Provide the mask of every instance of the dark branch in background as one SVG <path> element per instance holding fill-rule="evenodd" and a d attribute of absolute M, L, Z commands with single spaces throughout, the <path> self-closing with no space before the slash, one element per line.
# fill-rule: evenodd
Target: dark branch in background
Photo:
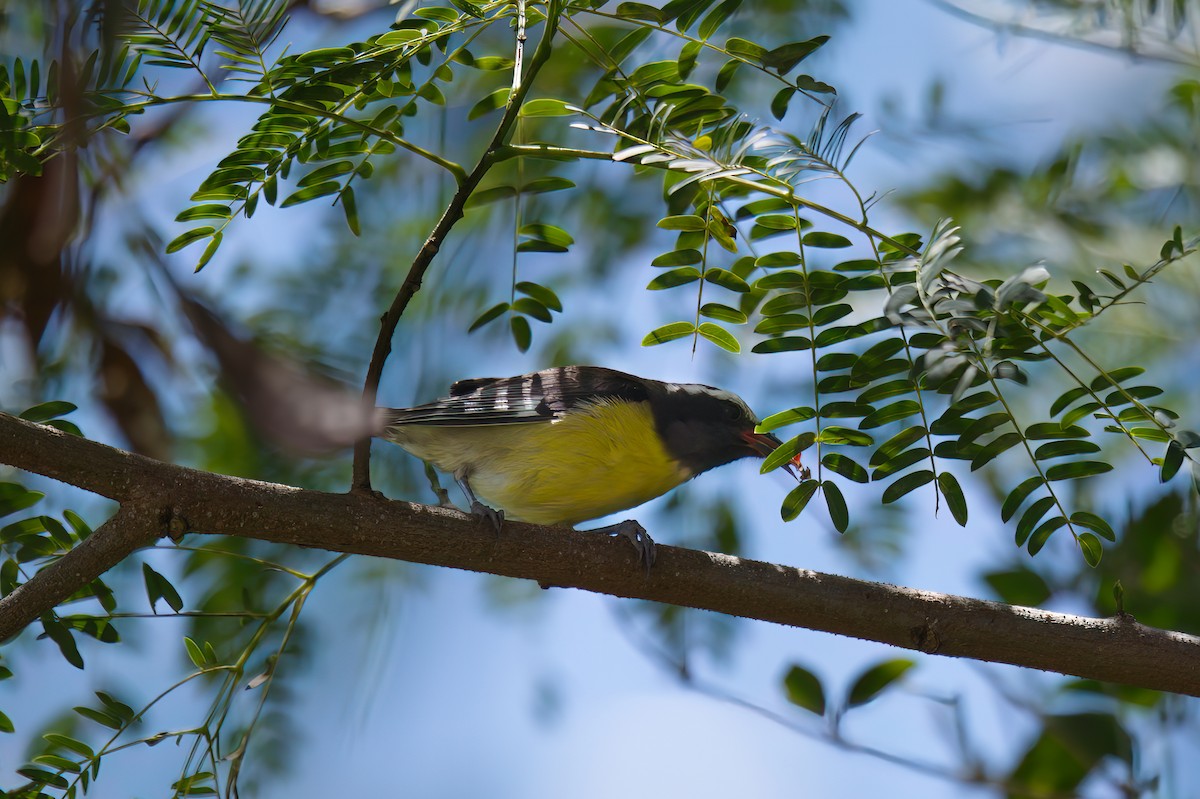
<path fill-rule="evenodd" d="M 986 16 L 963 7 L 953 0 L 929 0 L 947 13 L 980 27 L 991 30 L 998 34 L 1007 33 L 1021 37 L 1103 54 L 1125 56 L 1133 59 L 1159 61 L 1194 69 L 1195 60 L 1185 55 L 1177 55 L 1163 51 L 1155 52 L 1139 48 L 1137 43 L 1132 40 L 1112 43 L 1086 38 L 1087 33 L 1058 32 L 1037 27 L 1013 20 L 1004 20 Z M 1113 31 L 1100 31 L 1114 33 L 1121 35 Z"/>
<path fill-rule="evenodd" d="M 555 0 L 548 4 L 544 30 L 523 77 L 515 84 L 495 133 L 475 167 L 459 184 L 449 204 L 414 259 L 407 275 L 392 303 L 381 319 L 381 327 L 368 368 L 363 391 L 363 405 L 370 410 L 375 405 L 378 388 L 386 360 L 391 351 L 391 342 L 399 321 L 412 297 L 419 291 L 425 273 L 454 225 L 463 217 L 466 202 L 486 174 L 500 159 L 499 154 L 506 142 L 517 119 L 519 111 L 537 73 L 549 58 L 557 28 L 561 4 Z M 352 491 L 368 493 L 371 489 L 369 467 L 371 438 L 364 438 L 355 445 L 353 462 Z M 523 52 L 524 39 L 519 37 L 517 47 Z"/>
<path fill-rule="evenodd" d="M 1200 697 L 1200 638 L 1144 626 L 1128 617 L 1095 619 L 863 581 L 713 553 L 663 546 L 648 577 L 637 567 L 626 542 L 549 527 L 510 522 L 499 537 L 465 513 L 365 495 L 338 495 L 207 473 L 152 460 L 0 413 L 0 461 L 115 499 L 137 519 L 157 521 L 159 533 L 184 530 L 237 536 L 348 553 L 363 554 L 535 580 L 546 587 L 571 587 L 623 597 L 645 599 L 871 640 L 923 652 L 1011 664 Z M 149 530 L 108 542 L 123 524 L 99 529 L 88 541 L 33 577 L 23 590 L 0 599 L 0 641 L 14 635 L 54 605 L 34 600 L 49 595 L 38 583 L 75 574 L 77 591 L 104 569 L 149 540 Z"/>

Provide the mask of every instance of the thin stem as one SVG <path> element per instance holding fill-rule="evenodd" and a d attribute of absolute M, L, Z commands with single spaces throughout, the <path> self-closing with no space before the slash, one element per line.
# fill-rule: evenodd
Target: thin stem
<path fill-rule="evenodd" d="M 525 45 L 527 39 L 526 26 L 526 0 L 517 0 L 517 23 L 515 52 L 512 84 L 509 102 L 511 104 L 513 97 L 521 86 Z"/>
<path fill-rule="evenodd" d="M 499 161 L 495 154 L 506 142 L 517 120 L 519 111 L 536 75 L 549 58 L 561 13 L 562 0 L 550 0 L 543 32 L 519 86 L 512 94 L 493 136 L 473 170 L 459 181 L 457 190 L 410 266 L 409 272 L 381 321 L 381 326 L 364 381 L 363 402 L 370 407 L 374 406 L 384 366 L 391 349 L 391 341 L 399 321 L 412 297 L 419 291 L 425 274 L 449 233 L 464 214 L 466 201 L 487 173 Z M 370 442 L 368 437 L 355 445 L 351 491 L 369 493 L 371 484 L 369 472 Z"/>
<path fill-rule="evenodd" d="M 823 470 L 821 452 L 822 447 L 821 431 L 820 394 L 818 383 L 816 332 L 811 301 L 811 287 L 803 241 L 802 220 L 795 205 L 792 208 L 796 228 L 797 244 L 801 267 L 804 277 L 804 285 L 807 313 L 807 325 L 810 338 L 809 352 L 812 372 L 814 404 L 815 438 L 818 483 L 822 482 Z"/>

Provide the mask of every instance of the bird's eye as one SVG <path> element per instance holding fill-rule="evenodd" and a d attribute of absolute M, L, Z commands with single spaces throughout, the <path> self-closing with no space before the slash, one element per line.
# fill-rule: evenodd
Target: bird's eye
<path fill-rule="evenodd" d="M 730 404 L 726 404 L 724 414 L 729 421 L 739 421 L 743 416 L 742 409 L 736 405 Z"/>

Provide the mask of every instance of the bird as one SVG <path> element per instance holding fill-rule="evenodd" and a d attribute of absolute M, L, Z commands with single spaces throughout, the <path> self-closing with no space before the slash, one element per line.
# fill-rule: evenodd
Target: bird
<path fill-rule="evenodd" d="M 775 435 L 755 431 L 759 421 L 746 403 L 734 393 L 706 385 L 657 381 L 599 366 L 573 364 L 505 378 L 472 378 L 453 383 L 447 397 L 411 408 L 381 408 L 382 437 L 438 469 L 452 475 L 468 499 L 472 514 L 490 521 L 498 533 L 505 519 L 554 526 L 571 526 L 640 505 L 713 468 L 750 456 L 765 457 L 781 444 Z M 654 543 L 639 523 L 629 520 L 595 531 L 625 536 L 632 542 L 647 570 L 654 560 Z"/>

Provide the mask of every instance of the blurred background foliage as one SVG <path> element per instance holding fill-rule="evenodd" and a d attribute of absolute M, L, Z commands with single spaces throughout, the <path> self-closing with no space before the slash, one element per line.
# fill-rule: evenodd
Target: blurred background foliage
<path fill-rule="evenodd" d="M 281 210 L 265 206 L 233 226 L 213 261 L 194 279 L 195 249 L 164 255 L 189 196 L 253 123 L 258 110 L 201 102 L 151 108 L 132 120 L 130 133 L 65 131 L 70 145 L 35 177 L 18 158 L 8 164 L 0 214 L 0 407 L 16 412 L 49 400 L 70 400 L 87 435 L 204 469 L 335 491 L 349 484 L 349 458 L 294 458 L 258 440 L 161 279 L 162 269 L 215 308 L 237 333 L 349 383 L 360 383 L 380 313 L 403 282 L 410 261 L 455 190 L 450 176 L 427 160 L 409 156 L 374 159 L 374 174 L 354 184 L 360 236 L 351 234 L 342 210 L 314 203 Z M 1150 112 L 1072 133 L 1033 165 L 1005 151 L 1009 129 L 948 110 L 942 84 L 929 86 L 926 107 L 862 109 L 844 96 L 836 115 L 869 110 L 885 134 L 864 147 L 934 149 L 933 168 L 914 169 L 875 207 L 891 230 L 929 230 L 946 217 L 962 226 L 967 245 L 955 268 L 978 279 L 1015 274 L 1028 264 L 1047 263 L 1057 281 L 1094 280 L 1097 268 L 1152 264 L 1176 224 L 1193 233 L 1198 200 L 1200 96 L 1195 5 L 1183 0 L 1100 0 L 1092 2 L 935 2 L 998 38 L 1033 37 L 1051 48 L 1100 48 L 1112 58 L 1162 63 Z M 1196 702 L 1140 690 L 1069 679 L 1020 680 L 992 672 L 969 691 L 994 693 L 1011 722 L 989 730 L 970 717 L 966 694 L 914 688 L 922 703 L 945 709 L 936 726 L 950 743 L 940 758 L 911 754 L 898 727 L 877 746 L 845 720 L 885 692 L 909 683 L 924 669 L 879 651 L 866 667 L 842 665 L 833 654 L 807 651 L 773 681 L 748 687 L 736 665 L 761 656 L 743 622 L 675 608 L 622 603 L 613 621 L 635 650 L 689 689 L 740 705 L 796 731 L 796 747 L 832 747 L 863 754 L 870 770 L 914 770 L 988 796 L 1178 796 L 1195 790 Z M 233 683 L 215 669 L 183 703 L 155 709 L 139 727 L 127 715 L 187 671 L 177 629 L 161 634 L 162 619 L 113 619 L 127 657 L 92 679 L 105 696 L 58 703 L 59 681 L 38 681 L 39 646 L 31 634 L 4 649 L 1 710 L 11 710 L 14 689 L 42 697 L 0 741 L 0 788 L 34 795 L 22 764 L 51 773 L 98 751 L 96 717 L 69 710 L 74 701 L 156 743 L 159 730 L 212 729 L 230 706 L 223 761 L 198 755 L 165 767 L 177 795 L 226 792 L 231 768 L 246 796 L 277 792 L 312 726 L 297 715 L 297 695 L 318 683 L 315 627 L 297 612 L 330 556 L 241 541 L 201 542 L 182 552 L 152 551 L 121 566 L 108 581 L 124 612 L 186 608 L 184 635 L 214 648 L 186 652 L 199 672 L 246 655 Z M 481 189 L 567 176 L 577 188 L 476 205 L 450 236 L 400 327 L 380 398 L 387 405 L 427 400 L 467 373 L 520 371 L 576 361 L 644 365 L 632 352 L 646 332 L 692 300 L 642 292 L 649 260 L 664 248 L 662 175 L 588 160 L 571 163 L 512 158 L 489 174 Z M 1148 624 L 1200 635 L 1200 553 L 1194 493 L 1178 480 L 1162 488 L 1143 467 L 1077 490 L 1077 505 L 1103 507 L 1119 536 L 1096 569 L 1062 549 L 1034 560 L 1012 546 L 992 548 L 963 581 L 1002 601 L 1104 616 L 1123 611 Z M 1081 339 L 1107 362 L 1142 364 L 1166 392 L 1163 404 L 1194 414 L 1198 350 L 1196 273 L 1187 262 L 1174 266 Z M 73 2 L 0 1 L 0 48 L 15 83 L 14 58 L 70 60 L 71 48 L 105 43 L 119 0 L 98 1 L 82 13 Z M 445 105 L 404 118 L 404 137 L 469 166 L 494 129 L 495 115 L 471 110 L 512 78 L 506 60 L 488 68 L 456 68 Z M 687 487 L 664 500 L 660 518 L 681 545 L 759 556 L 772 552 L 736 488 L 712 481 Z M 724 19 L 721 35 L 751 40 L 834 38 L 805 68 L 833 87 L 843 82 L 823 61 L 869 5 L 833 0 L 763 0 Z M 906 583 L 928 509 L 861 503 L 846 534 L 826 536 L 849 572 Z M 290 53 L 361 41 L 413 12 L 412 4 L 301 1 L 233 7 L 286 12 Z M 709 382 L 751 392 L 768 413 L 812 392 L 806 361 L 759 366 L 710 347 L 691 365 Z M 437 575 L 405 565 L 352 562 L 353 582 L 336 586 L 348 625 L 384 636 L 388 594 L 425 591 Z M 489 307 L 508 300 L 514 274 L 553 289 L 564 305 L 550 326 L 535 321 L 527 355 L 519 355 L 505 325 L 466 329 Z M 388 496 L 434 501 L 422 468 L 394 448 L 375 447 L 374 480 Z M 604 70 L 562 46 L 538 75 L 534 97 L 570 97 Z M 508 624 L 541 623 L 544 592 L 493 579 L 484 598 Z M 722 87 L 728 103 L 753 119 L 774 120 L 775 91 L 742 70 Z M 89 498 L 21 478 L 29 488 L 46 492 L 44 515 L 74 508 L 95 526 L 110 508 Z M 617 47 L 628 27 L 596 17 L 562 33 L 597 53 Z M 974 473 L 971 503 L 999 505 L 1022 472 L 1008 466 Z M 569 252 L 535 245 L 514 256 L 521 226 L 537 221 L 570 231 Z M 822 115 L 822 104 L 796 100 L 779 126 L 804 137 Z M 471 46 L 477 56 L 511 57 L 511 30 L 493 25 Z M 519 142 L 553 141 L 546 125 L 562 120 L 531 117 L 519 123 Z M 143 62 L 139 69 L 181 92 L 205 90 L 187 72 L 169 76 Z M 551 720 L 561 699 L 552 682 L 538 686 L 537 713 Z M 72 628 L 103 643 L 117 640 L 95 624 L 93 607 Z M 1066 388 L 1040 376 L 1028 392 L 1044 403 Z M 681 43 L 665 37 L 643 60 L 676 59 Z M 116 649 L 80 643 L 90 671 Z M 711 85 L 723 62 L 702 59 L 694 80 Z M 162 673 L 128 675 L 140 657 L 163 664 Z M 15 511 L 33 500 L 11 488 L 0 500 Z M 843 696 L 819 675 L 850 674 Z M 978 522 L 996 539 L 1012 533 L 994 522 Z"/>

